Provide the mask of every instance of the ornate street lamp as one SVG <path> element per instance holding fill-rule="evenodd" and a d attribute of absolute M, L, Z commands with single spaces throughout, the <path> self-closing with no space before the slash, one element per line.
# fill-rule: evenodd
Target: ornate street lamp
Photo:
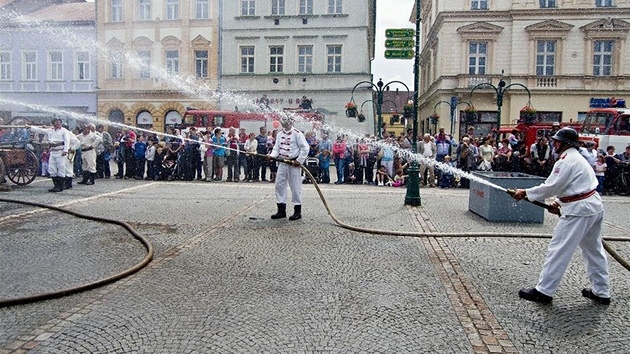
<path fill-rule="evenodd" d="M 420 0 L 415 0 L 415 42 L 414 65 L 414 84 L 413 107 L 413 128 L 412 153 L 415 157 L 417 153 L 418 117 L 417 108 L 418 110 L 419 90 L 420 49 L 420 19 L 421 5 Z M 421 206 L 419 171 L 418 161 L 412 157 L 410 166 L 408 170 L 409 179 L 407 185 L 405 200 L 404 204 L 412 206 Z"/>
<path fill-rule="evenodd" d="M 497 111 L 497 133 L 499 132 L 501 123 L 501 113 L 503 102 L 503 98 L 506 91 L 512 87 L 519 86 L 526 90 L 528 97 L 528 102 L 531 102 L 531 93 L 529 89 L 525 85 L 518 83 L 514 83 L 507 85 L 505 81 L 501 78 L 498 84 L 498 87 L 490 83 L 482 83 L 475 85 L 472 89 L 470 93 L 471 101 L 472 103 L 472 97 L 473 93 L 477 88 L 486 87 L 492 88 L 496 92 L 497 98 L 496 97 Z"/>
<path fill-rule="evenodd" d="M 383 103 L 384 91 L 387 91 L 390 85 L 397 83 L 403 85 L 409 94 L 409 89 L 406 84 L 400 81 L 391 81 L 387 83 L 383 83 L 382 79 L 379 79 L 376 85 L 371 82 L 367 81 L 362 81 L 358 83 L 352 88 L 352 94 L 351 103 L 354 98 L 354 93 L 357 88 L 358 87 L 363 84 L 369 85 L 376 92 L 377 96 L 377 101 L 375 102 L 377 113 L 377 119 L 376 135 L 378 136 L 379 140 L 382 139 L 382 127 L 383 123 L 382 114 L 382 107 Z"/>
<path fill-rule="evenodd" d="M 462 101 L 458 101 L 457 97 L 452 97 L 450 102 L 441 100 L 434 105 L 434 114 L 435 114 L 437 107 L 441 104 L 446 104 L 448 105 L 450 109 L 451 135 L 454 135 L 455 113 L 458 105 L 461 104 L 466 104 L 468 108 L 469 107 L 473 106 L 470 102 Z M 437 131 L 437 126 L 436 129 Z"/>

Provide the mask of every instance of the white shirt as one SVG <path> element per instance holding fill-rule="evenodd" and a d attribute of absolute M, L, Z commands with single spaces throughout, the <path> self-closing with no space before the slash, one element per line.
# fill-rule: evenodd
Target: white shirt
<path fill-rule="evenodd" d="M 304 163 L 308 155 L 310 147 L 303 133 L 294 128 L 287 131 L 283 130 L 278 133 L 271 153 L 270 154 L 271 157 L 287 159 L 295 159 L 302 164 Z"/>
<path fill-rule="evenodd" d="M 552 172 L 543 184 L 526 190 L 527 197 L 531 200 L 535 200 L 543 202 L 546 198 L 557 196 L 558 198 L 579 195 L 596 189 L 599 184 L 592 166 L 587 162 L 577 150 L 572 147 L 563 152 L 559 159 L 555 162 Z M 588 198 L 572 202 L 563 203 L 556 199 L 562 208 L 562 215 L 584 216 L 595 215 L 603 210 L 603 205 L 599 194 L 597 192 Z"/>
<path fill-rule="evenodd" d="M 52 128 L 48 128 L 44 129 L 39 127 L 31 126 L 30 129 L 40 134 L 46 134 L 49 142 L 52 144 L 56 144 L 63 143 L 63 146 L 53 147 L 50 151 L 62 151 L 67 153 L 70 147 L 70 136 L 73 135 L 70 131 L 62 127 L 58 129 Z"/>
<path fill-rule="evenodd" d="M 424 144 L 423 151 L 423 157 L 427 158 L 431 158 L 434 156 L 435 152 L 436 151 L 432 151 L 432 148 L 433 144 L 431 141 L 427 142 L 423 142 L 425 141 L 421 142 Z"/>
<path fill-rule="evenodd" d="M 102 142 L 102 138 L 97 134 L 93 132 L 89 132 L 87 135 L 82 133 L 77 136 L 80 142 L 80 145 L 82 149 L 92 148 L 96 148 Z"/>

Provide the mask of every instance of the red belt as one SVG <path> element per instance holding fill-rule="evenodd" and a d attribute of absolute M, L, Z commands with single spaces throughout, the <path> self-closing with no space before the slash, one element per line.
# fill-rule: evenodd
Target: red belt
<path fill-rule="evenodd" d="M 566 203 L 582 200 L 587 198 L 595 194 L 596 190 L 595 189 L 588 192 L 576 195 L 558 198 L 561 202 Z"/>

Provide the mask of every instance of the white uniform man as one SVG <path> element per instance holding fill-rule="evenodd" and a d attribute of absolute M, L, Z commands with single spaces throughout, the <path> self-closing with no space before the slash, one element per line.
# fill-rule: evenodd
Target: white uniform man
<path fill-rule="evenodd" d="M 50 145 L 50 152 L 48 172 L 52 179 L 54 186 L 49 192 L 61 192 L 64 188 L 64 180 L 66 176 L 66 165 L 67 155 L 70 148 L 70 132 L 66 129 L 62 127 L 62 121 L 59 117 L 52 120 L 53 128 L 48 128 L 30 127 L 35 133 L 46 134 Z"/>
<path fill-rule="evenodd" d="M 578 133 L 571 128 L 562 128 L 552 137 L 554 146 L 560 156 L 554 165 L 552 172 L 543 184 L 529 189 L 518 189 L 513 197 L 518 200 L 526 198 L 530 200 L 541 201 L 553 196 L 558 197 L 552 204 L 554 213 L 559 214 L 562 205 L 562 214 L 554 231 L 539 280 L 535 288 L 519 290 L 519 296 L 527 300 L 550 304 L 577 246 L 581 247 L 592 289 L 582 289 L 582 296 L 604 305 L 610 304 L 609 280 L 609 270 L 601 235 L 604 212 L 601 196 L 596 192 L 598 183 L 593 169 L 578 151 Z"/>
<path fill-rule="evenodd" d="M 429 173 L 427 183 L 431 187 L 435 187 L 435 178 L 434 161 L 436 157 L 437 148 L 435 144 L 432 140 L 429 133 L 423 135 L 423 140 L 417 143 L 417 150 L 419 154 L 421 154 L 423 159 L 420 168 L 420 186 L 426 185 L 423 182 L 425 173 L 428 167 Z"/>
<path fill-rule="evenodd" d="M 91 130 L 89 125 L 84 125 L 82 128 L 82 133 L 77 137 L 80 142 L 80 146 L 82 151 L 81 156 L 82 162 L 81 160 L 83 175 L 83 180 L 77 184 L 93 185 L 96 174 L 96 159 L 97 155 L 95 150 L 102 141 L 101 137 L 96 133 Z"/>
<path fill-rule="evenodd" d="M 274 158 L 278 158 L 292 161 L 291 165 L 284 163 L 279 164 L 276 176 L 275 189 L 277 201 L 277 213 L 271 216 L 272 219 L 286 218 L 287 183 L 291 190 L 292 198 L 292 202 L 294 206 L 294 213 L 288 220 L 296 220 L 301 219 L 301 215 L 302 195 L 301 190 L 302 186 L 301 171 L 300 165 L 304 163 L 308 155 L 310 147 L 303 133 L 293 127 L 293 118 L 289 117 L 284 117 L 280 120 L 283 130 L 278 133 L 272 150 L 269 156 Z"/>

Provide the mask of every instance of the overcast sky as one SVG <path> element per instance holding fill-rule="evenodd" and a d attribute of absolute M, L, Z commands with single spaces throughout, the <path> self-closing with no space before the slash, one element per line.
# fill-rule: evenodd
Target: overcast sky
<path fill-rule="evenodd" d="M 414 88 L 413 69 L 414 59 L 403 60 L 399 59 L 384 59 L 385 43 L 385 29 L 390 28 L 410 28 L 415 29 L 415 25 L 409 21 L 410 14 L 414 6 L 414 0 L 377 0 L 377 22 L 376 29 L 375 58 L 372 64 L 372 72 L 374 76 L 375 83 L 381 77 L 385 83 L 394 80 L 398 80 L 404 82 L 412 92 Z"/>

